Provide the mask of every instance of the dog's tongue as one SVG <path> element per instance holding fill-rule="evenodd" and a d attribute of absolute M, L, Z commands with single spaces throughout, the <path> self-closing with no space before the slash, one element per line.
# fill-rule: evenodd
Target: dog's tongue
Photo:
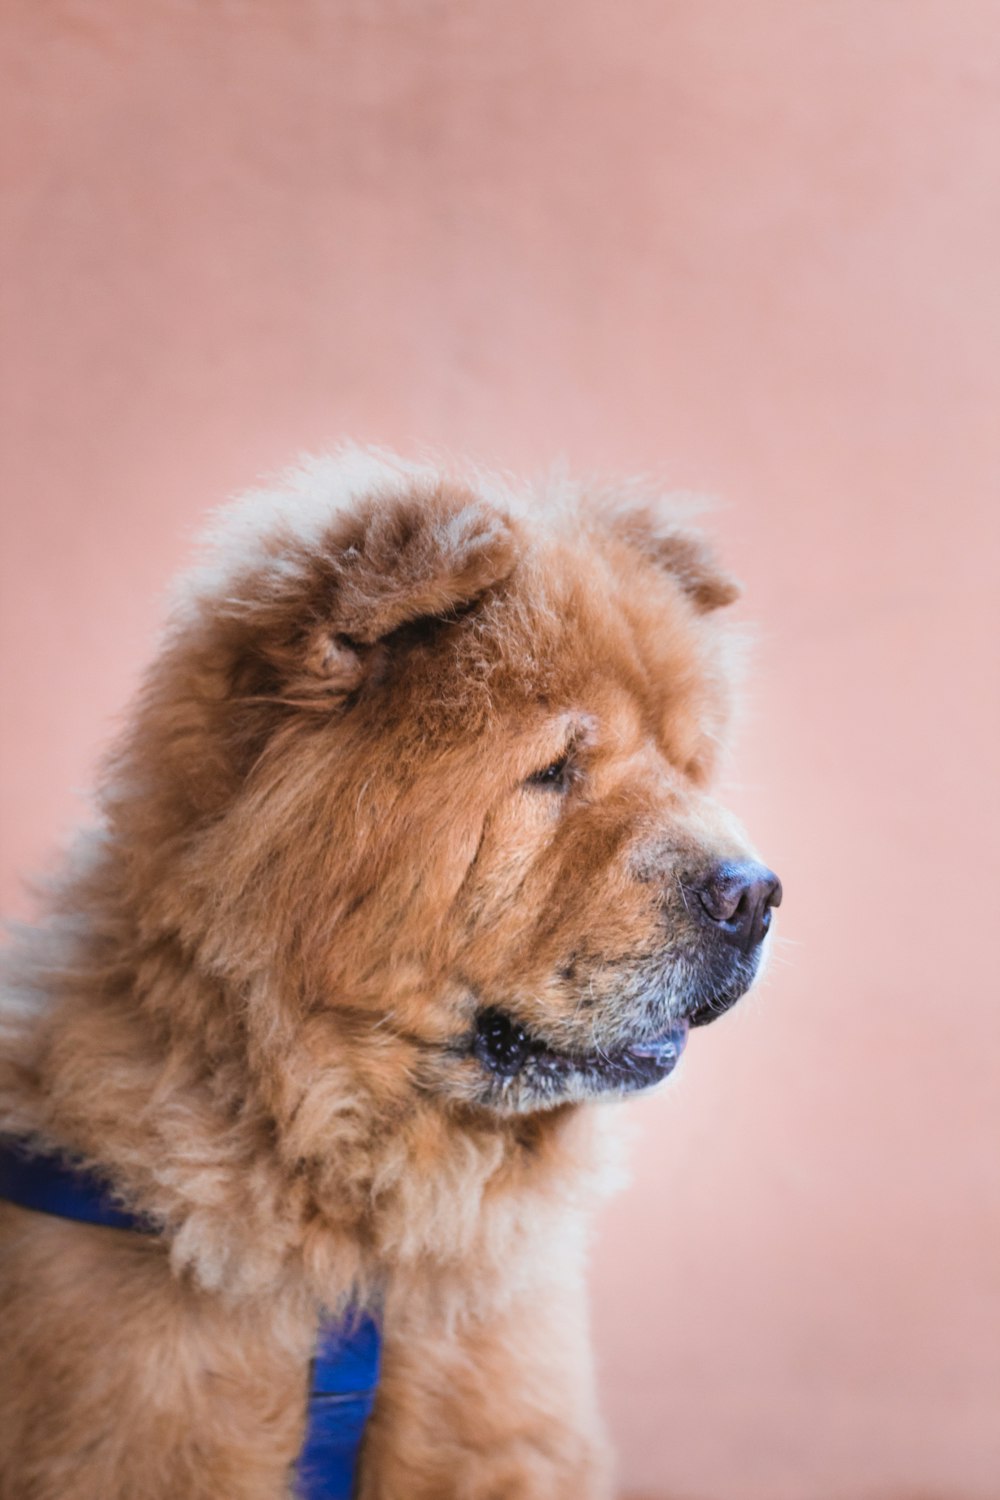
<path fill-rule="evenodd" d="M 649 1058 L 665 1066 L 673 1067 L 679 1059 L 686 1043 L 688 1032 L 688 1021 L 681 1021 L 659 1037 L 650 1041 L 632 1044 L 627 1050 L 636 1057 Z"/>

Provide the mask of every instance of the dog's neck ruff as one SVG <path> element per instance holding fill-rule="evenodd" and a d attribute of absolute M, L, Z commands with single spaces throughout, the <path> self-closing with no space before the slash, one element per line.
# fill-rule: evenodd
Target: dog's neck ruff
<path fill-rule="evenodd" d="M 354 1492 L 358 1455 L 365 1426 L 373 1406 L 379 1373 L 380 1333 L 371 1318 L 354 1316 L 344 1322 L 320 1321 L 312 1363 L 306 1436 L 296 1463 L 294 1493 L 298 1500 L 349 1500 Z M 22 1142 L 0 1139 L 0 1198 L 23 1208 L 93 1225 L 155 1235 L 158 1227 L 148 1219 L 116 1205 L 108 1185 L 98 1175 L 59 1156 L 38 1151 Z"/>

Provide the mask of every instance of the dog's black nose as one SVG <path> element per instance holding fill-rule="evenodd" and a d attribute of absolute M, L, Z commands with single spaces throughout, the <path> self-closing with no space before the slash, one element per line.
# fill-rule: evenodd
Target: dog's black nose
<path fill-rule="evenodd" d="M 759 944 L 767 933 L 771 919 L 771 909 L 781 904 L 782 885 L 774 873 L 757 862 L 722 862 L 713 867 L 708 876 L 696 889 L 698 915 L 711 924 L 724 940 L 746 951 Z"/>

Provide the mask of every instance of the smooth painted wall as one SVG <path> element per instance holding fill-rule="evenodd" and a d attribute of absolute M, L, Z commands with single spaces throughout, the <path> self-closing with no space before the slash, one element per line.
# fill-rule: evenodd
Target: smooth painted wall
<path fill-rule="evenodd" d="M 741 611 L 756 637 L 744 729 L 728 792 L 787 888 L 773 966 L 758 996 L 693 1044 L 669 1088 L 634 1107 L 633 1184 L 605 1213 L 594 1257 L 594 1318 L 606 1408 L 620 1449 L 623 1493 L 676 1500 L 995 1500 L 1000 1493 L 1000 1008 L 997 967 L 997 495 L 1000 476 L 1000 10 L 989 0 L 465 0 L 9 0 L 4 9 L 3 456 L 2 819 L 5 910 L 29 910 L 20 886 L 83 811 L 81 797 L 149 650 L 164 587 L 209 507 L 295 455 L 346 435 L 398 445 L 437 444 L 528 470 L 564 456 L 574 469 L 647 470 L 722 498 L 709 524 L 747 591 Z"/>

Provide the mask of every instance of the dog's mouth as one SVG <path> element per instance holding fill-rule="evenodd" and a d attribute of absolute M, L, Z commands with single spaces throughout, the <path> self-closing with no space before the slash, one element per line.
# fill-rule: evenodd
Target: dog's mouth
<path fill-rule="evenodd" d="M 596 1048 L 591 1051 L 561 1051 L 535 1036 L 502 1010 L 491 1008 L 479 1013 L 471 1049 L 478 1062 L 501 1085 L 522 1077 L 552 1094 L 571 1084 L 587 1092 L 614 1091 L 622 1094 L 648 1088 L 664 1080 L 676 1067 L 687 1039 L 688 1021 L 674 1022 L 669 1029 L 653 1039 L 642 1039 L 611 1050 Z"/>
<path fill-rule="evenodd" d="M 522 1112 L 606 1096 L 625 1096 L 657 1086 L 677 1067 L 691 1028 L 706 1026 L 726 1013 L 748 991 L 759 969 L 759 952 L 750 955 L 712 948 L 699 964 L 678 975 L 670 962 L 654 967 L 647 961 L 610 971 L 611 987 L 605 974 L 604 992 L 614 997 L 618 1019 L 632 1015 L 636 1019 L 622 1038 L 595 1044 L 545 1034 L 501 1006 L 487 1006 L 477 1012 L 471 1036 L 467 1034 L 457 1049 L 459 1056 L 476 1064 L 475 1073 L 465 1073 L 464 1089 L 470 1088 L 477 1101 L 506 1112 Z"/>

